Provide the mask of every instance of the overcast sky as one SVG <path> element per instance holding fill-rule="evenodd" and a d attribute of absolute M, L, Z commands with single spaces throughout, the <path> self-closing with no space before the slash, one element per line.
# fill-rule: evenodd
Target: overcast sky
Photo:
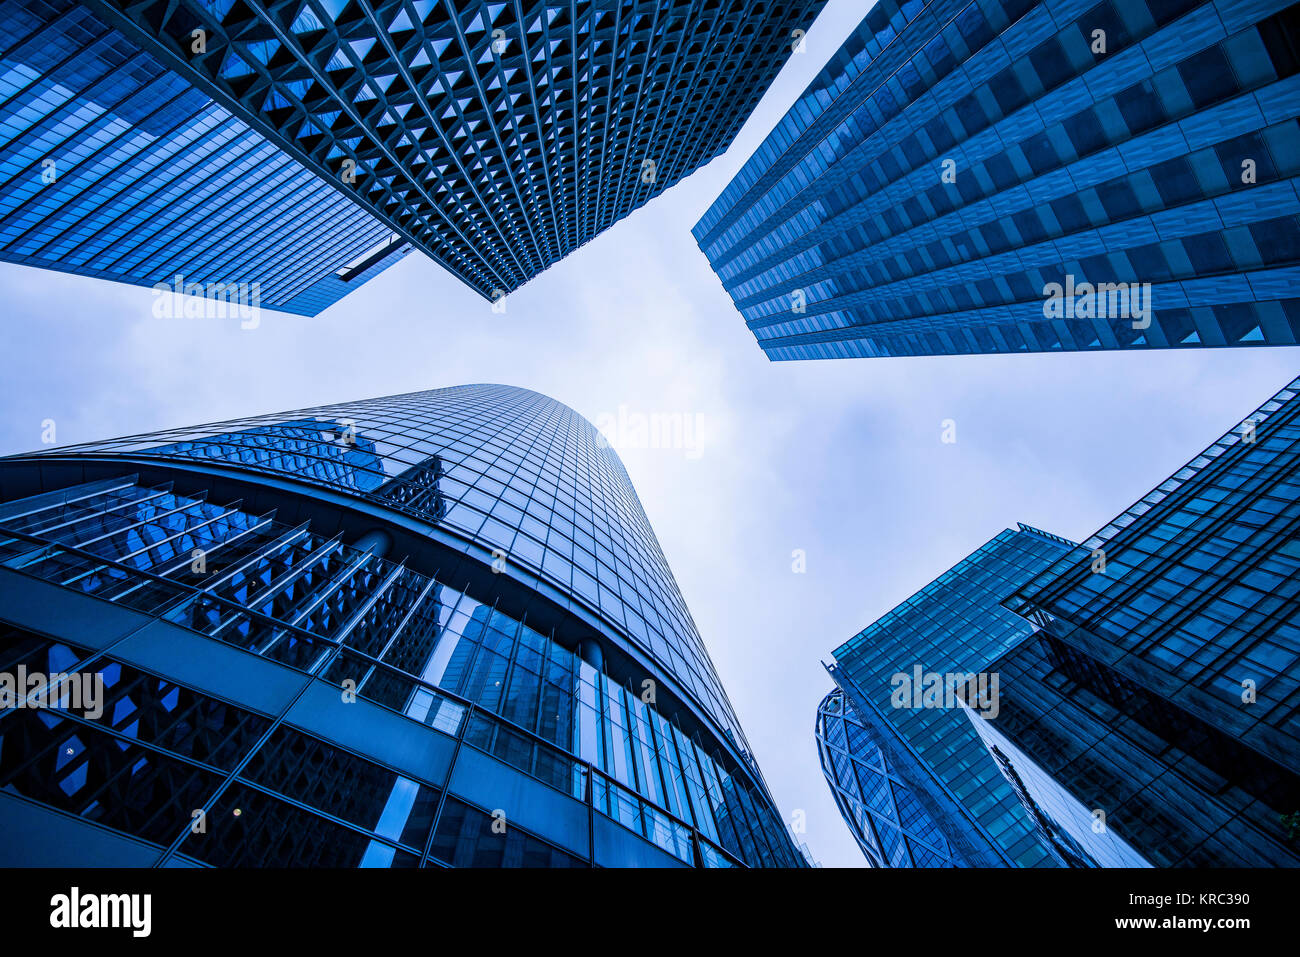
<path fill-rule="evenodd" d="M 807 37 L 807 54 L 793 57 L 729 151 L 509 297 L 504 315 L 416 252 L 314 320 L 264 312 L 259 328 L 241 331 L 237 320 L 153 318 L 149 290 L 0 263 L 0 295 L 9 315 L 0 455 L 41 447 L 42 420 L 54 419 L 60 444 L 464 383 L 499 382 L 531 388 L 567 404 L 596 423 L 627 414 L 684 414 L 705 426 L 699 449 L 619 449 L 781 810 L 806 814 L 808 845 L 825 866 L 864 866 L 821 777 L 812 732 L 816 706 L 831 684 L 820 663 L 834 648 L 1004 528 L 1022 521 L 1079 541 L 1155 486 L 1300 372 L 1300 348 L 768 362 L 688 231 L 863 14 L 862 0 L 832 0 Z M 955 421 L 957 442 L 940 441 L 945 419 Z M 795 549 L 806 554 L 806 572 L 793 571 Z"/>

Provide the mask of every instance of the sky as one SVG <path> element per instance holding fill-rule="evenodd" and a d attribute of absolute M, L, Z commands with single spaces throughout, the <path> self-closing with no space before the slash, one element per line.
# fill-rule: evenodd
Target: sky
<path fill-rule="evenodd" d="M 824 866 L 866 866 L 823 782 L 813 736 L 816 706 L 832 685 L 822 666 L 838 646 L 1003 529 L 1021 521 L 1078 541 L 1088 537 L 1237 423 L 1300 372 L 1300 348 L 1278 348 L 768 362 L 691 236 L 690 229 L 865 12 L 862 0 L 831 0 L 728 151 L 509 296 L 503 313 L 416 252 L 314 319 L 264 312 L 257 328 L 241 329 L 238 319 L 155 318 L 151 290 L 0 263 L 0 297 L 10 318 L 0 402 L 0 455 L 40 448 L 48 419 L 59 445 L 357 399 L 477 382 L 511 383 L 552 396 L 600 425 L 640 415 L 681 416 L 700 430 L 688 447 L 636 447 L 636 433 L 615 428 L 612 435 L 781 811 L 807 824 L 801 837 Z M 942 442 L 945 420 L 952 420 L 956 442 Z"/>

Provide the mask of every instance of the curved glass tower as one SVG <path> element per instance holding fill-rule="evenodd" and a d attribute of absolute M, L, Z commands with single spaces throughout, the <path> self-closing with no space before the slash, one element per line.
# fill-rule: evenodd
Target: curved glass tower
<path fill-rule="evenodd" d="M 859 717 L 838 687 L 825 696 L 818 708 L 815 731 L 822 770 L 842 815 L 864 855 L 873 867 L 965 867 L 968 863 L 952 846 L 874 741 L 872 732 Z"/>
<path fill-rule="evenodd" d="M 470 385 L 180 429 L 0 459 L 0 673 L 26 677 L 0 708 L 0 863 L 347 866 L 802 866 L 621 462 L 586 419 L 544 395 L 500 385 Z"/>

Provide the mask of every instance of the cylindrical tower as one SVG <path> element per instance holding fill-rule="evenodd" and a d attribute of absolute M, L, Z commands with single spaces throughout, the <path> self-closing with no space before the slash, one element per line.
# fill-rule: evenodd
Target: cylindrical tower
<path fill-rule="evenodd" d="M 0 714 L 0 863 L 406 866 L 428 865 L 801 866 L 623 465 L 592 425 L 570 409 L 535 392 L 499 385 L 470 385 L 161 432 L 0 459 L 0 672 L 26 676 Z"/>
<path fill-rule="evenodd" d="M 838 686 L 824 697 L 817 710 L 815 733 L 821 766 L 832 795 L 857 844 L 872 867 L 947 867 L 978 866 L 989 862 L 978 859 L 969 860 L 951 842 L 879 744 L 877 734 L 858 714 Z"/>

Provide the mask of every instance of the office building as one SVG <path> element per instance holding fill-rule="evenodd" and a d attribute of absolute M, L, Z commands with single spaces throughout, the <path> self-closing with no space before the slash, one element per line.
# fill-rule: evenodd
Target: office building
<path fill-rule="evenodd" d="M 192 315 L 252 322 L 254 308 L 313 316 L 401 258 L 412 248 L 380 219 L 348 199 L 237 116 L 176 75 L 73 0 L 0 0 L 0 205 L 0 260 L 156 288 L 152 309 L 164 319 Z M 191 298 L 178 304 L 175 292 Z"/>
<path fill-rule="evenodd" d="M 877 751 L 885 758 L 884 776 L 898 779 L 928 820 L 905 826 L 943 837 L 926 837 L 933 850 L 970 866 L 1056 866 L 1063 862 L 1037 839 L 1032 823 L 965 716 L 958 692 L 967 677 L 975 678 L 985 693 L 985 710 L 997 708 L 998 686 L 989 684 L 992 661 L 1030 635 L 1031 625 L 1002 606 L 1003 600 L 1070 550 L 1072 543 L 1023 524 L 1014 530 L 1005 530 L 835 650 L 830 672 L 854 718 L 843 723 L 853 761 L 878 766 Z M 870 841 L 876 848 L 864 852 L 883 866 L 933 866 L 934 860 L 909 859 L 884 842 Z M 827 776 L 843 812 L 848 808 L 839 795 L 842 773 Z M 864 831 L 852 809 L 845 820 L 856 834 Z M 863 782 L 862 789 L 874 797 L 883 781 Z M 900 815 L 883 805 L 884 819 Z M 819 731 L 827 721 L 819 715 Z"/>
<path fill-rule="evenodd" d="M 1281 0 L 879 0 L 694 228 L 695 238 L 770 360 L 1282 345 L 1300 342 L 1300 200 L 1296 191 L 1300 160 L 1300 5 Z"/>
<path fill-rule="evenodd" d="M 123 0 L 2 0 L 0 15 L 0 259 L 148 286 L 164 285 L 191 295 L 312 316 L 416 248 L 485 297 L 495 302 L 727 148 L 825 1 L 600 0 L 575 4 L 545 0 Z"/>
<path fill-rule="evenodd" d="M 1300 866 L 1300 733 L 1295 722 L 1300 679 L 1300 382 L 1295 380 L 1114 521 L 1010 596 L 1005 604 L 1033 624 L 1036 633 L 989 665 L 1001 674 L 1002 698 L 997 717 L 972 721 L 1031 814 L 1062 844 L 1075 848 L 1085 866 Z"/>
<path fill-rule="evenodd" d="M 0 459 L 0 676 L 12 676 L 0 705 L 0 863 L 151 866 L 802 866 L 624 468 L 587 420 L 546 396 L 507 386 L 470 385 L 161 432 Z"/>

